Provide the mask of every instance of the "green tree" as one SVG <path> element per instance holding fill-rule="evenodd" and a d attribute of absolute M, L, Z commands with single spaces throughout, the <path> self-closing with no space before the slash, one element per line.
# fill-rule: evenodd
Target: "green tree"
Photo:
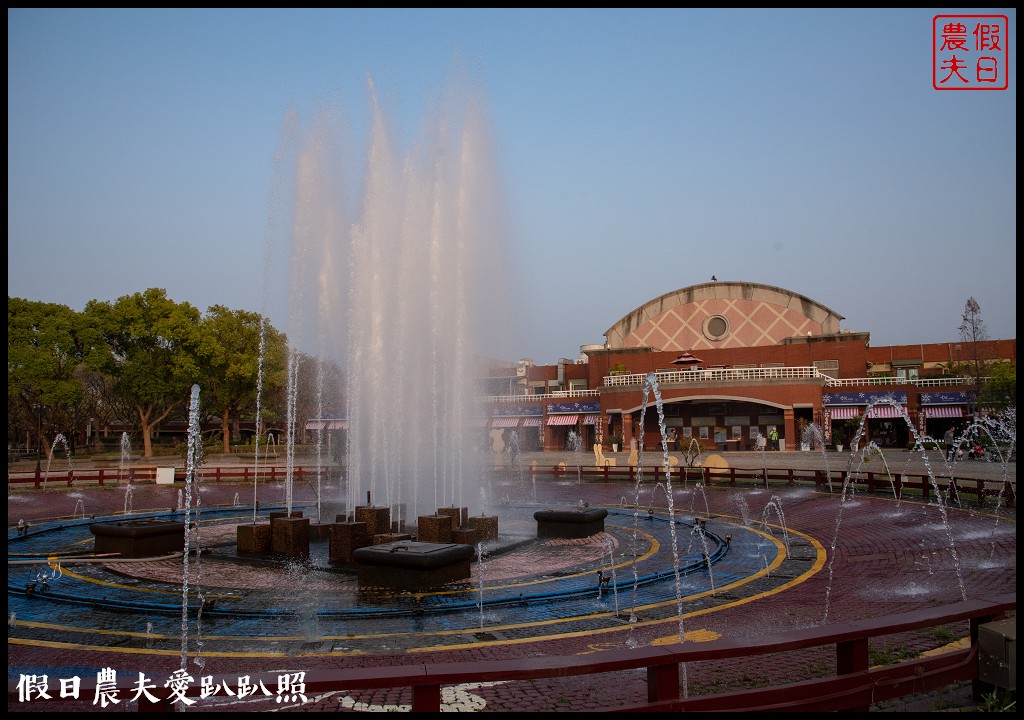
<path fill-rule="evenodd" d="M 959 372 L 971 379 L 971 393 L 976 402 L 980 392 L 985 366 L 985 359 L 983 355 L 983 344 L 988 338 L 986 327 L 981 317 L 981 306 L 973 297 L 969 297 L 966 302 L 959 329 L 961 339 L 966 345 L 966 356 L 961 364 L 958 357 Z"/>
<path fill-rule="evenodd" d="M 233 311 L 219 304 L 209 308 L 203 322 L 204 329 L 212 338 L 213 354 L 209 357 L 203 388 L 209 391 L 205 408 L 220 415 L 224 453 L 229 453 L 231 439 L 240 439 L 240 421 L 243 414 L 255 414 L 260 383 L 266 395 L 261 395 L 261 414 L 267 409 L 263 404 L 285 380 L 286 338 L 257 313 L 246 311 Z M 259 367 L 262 348 L 263 368 Z"/>
<path fill-rule="evenodd" d="M 982 407 L 999 411 L 1003 411 L 1016 406 L 1016 391 L 1015 362 L 1001 361 L 990 364 L 986 370 L 986 378 L 981 387 L 977 403 Z"/>
<path fill-rule="evenodd" d="M 78 313 L 67 306 L 8 297 L 8 358 L 9 440 L 13 430 L 15 442 L 20 442 L 21 432 L 36 437 L 37 448 L 47 453 L 56 433 L 64 433 L 69 445 L 74 441 L 73 430 L 88 411 L 85 391 L 76 374 L 89 348 L 88 329 L 84 328 Z"/>
<path fill-rule="evenodd" d="M 116 398 L 133 408 L 143 442 L 144 457 L 152 457 L 152 433 L 159 423 L 175 412 L 187 407 L 191 385 L 203 381 L 203 371 L 215 350 L 209 336 L 202 331 L 200 312 L 188 302 L 177 303 L 167 297 L 164 289 L 152 289 L 122 297 L 113 303 L 90 301 L 84 311 L 92 325 L 99 329 L 103 340 L 102 351 L 90 355 L 90 369 L 99 371 L 113 378 L 111 389 Z"/>

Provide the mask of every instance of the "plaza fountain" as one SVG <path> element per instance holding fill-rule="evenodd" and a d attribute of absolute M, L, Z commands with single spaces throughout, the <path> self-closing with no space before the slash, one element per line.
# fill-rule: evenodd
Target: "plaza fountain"
<path fill-rule="evenodd" d="M 89 605 L 95 616 L 131 611 L 143 617 L 145 649 L 168 654 L 179 639 L 182 670 L 188 657 L 225 658 L 259 652 L 311 657 L 310 642 L 326 654 L 367 654 L 468 646 L 469 631 L 494 631 L 494 646 L 515 635 L 522 643 L 540 632 L 607 638 L 606 648 L 687 641 L 683 617 L 705 617 L 712 609 L 741 606 L 808 582 L 828 563 L 822 622 L 828 622 L 843 513 L 853 506 L 852 479 L 860 455 L 851 455 L 840 495 L 814 498 L 837 513 L 830 547 L 791 525 L 813 521 L 815 513 L 782 507 L 793 496 L 782 491 L 767 496 L 769 471 L 762 448 L 764 487 L 729 492 L 747 507 L 740 518 L 730 517 L 722 497 L 700 481 L 690 488 L 669 461 L 663 408 L 655 374 L 645 382 L 641 426 L 652 394 L 662 441 L 654 462 L 665 469 L 665 484 L 645 486 L 645 448 L 639 444 L 633 502 L 613 506 L 623 489 L 584 482 L 578 443 L 573 449 L 577 480 L 565 489 L 532 466 L 528 485 L 516 434 L 510 434 L 507 466 L 488 472 L 473 448 L 481 431 L 474 405 L 478 324 L 501 316 L 486 309 L 494 297 L 476 284 L 491 284 L 501 263 L 489 262 L 497 236 L 481 119 L 453 105 L 412 154 L 397 152 L 382 112 L 374 110 L 364 196 L 358 211 L 347 210 L 332 161 L 338 149 L 329 121 L 294 133 L 293 206 L 283 242 L 291 251 L 288 406 L 285 446 L 288 472 L 284 497 L 258 503 L 254 479 L 251 524 L 239 518 L 236 493 L 199 517 L 198 387 L 193 387 L 185 487 L 173 519 L 179 549 L 184 527 L 183 574 L 170 579 L 128 562 L 86 565 L 60 578 L 47 599 Z M 336 407 L 347 419 L 345 478 L 337 502 L 347 520 L 303 557 L 257 561 L 264 539 L 251 538 L 259 553 L 240 546 L 233 557 L 224 542 L 209 558 L 217 570 L 199 578 L 200 539 L 191 527 L 251 529 L 309 525 L 292 514 L 311 508 L 320 520 L 322 487 L 297 489 L 295 448 L 299 443 L 298 399 L 306 371 L 297 349 L 305 344 L 346 371 L 342 387 L 326 387 L 317 373 L 317 415 Z M 378 565 L 363 573 L 367 585 L 387 587 L 387 592 L 369 592 L 353 580 L 357 557 L 374 536 L 410 529 L 412 519 L 440 521 L 443 509 L 455 509 L 468 526 L 478 516 L 489 530 L 471 543 L 380 542 L 370 554 L 389 566 L 413 556 L 413 572 L 398 582 Z M 49 550 L 80 546 L 85 531 L 73 523 L 17 538 L 19 547 L 49 558 Z M 537 520 L 535 505 L 544 502 L 563 507 L 540 519 L 559 523 L 568 512 L 572 527 L 511 535 L 505 522 Z M 48 623 L 53 615 L 40 602 L 10 608 L 10 621 Z M 434 546 L 468 548 L 452 551 L 454 567 L 435 564 Z M 176 581 L 181 605 L 160 601 L 159 591 Z M 680 517 L 678 499 L 690 495 L 692 520 Z M 821 617 L 817 604 L 797 620 L 810 623 Z M 629 590 L 628 622 L 622 622 L 620 603 Z M 335 541 L 347 544 L 343 559 L 334 563 Z M 955 545 L 947 546 L 962 590 Z M 748 632 L 763 632 L 772 608 Z M 680 550 L 679 528 L 688 529 L 689 546 Z M 667 628 L 668 640 L 654 634 L 659 623 Z M 134 572 L 141 578 L 134 585 L 120 580 Z M 940 498 L 944 533 L 951 528 Z M 487 508 L 487 497 L 510 499 Z M 318 471 L 323 438 L 316 435 Z"/>
<path fill-rule="evenodd" d="M 361 199 L 352 200 L 341 178 L 352 169 L 338 166 L 338 157 L 351 155 L 330 112 L 303 129 L 296 122 L 285 129 L 291 161 L 282 178 L 294 203 L 281 213 L 291 221 L 272 231 L 272 253 L 287 253 L 291 357 L 288 370 L 289 449 L 304 430 L 294 424 L 295 400 L 302 380 L 297 351 L 301 347 L 344 370 L 343 387 L 319 384 L 317 405 L 345 414 L 347 482 L 340 499 L 350 511 L 369 496 L 399 523 L 444 506 L 462 506 L 476 499 L 481 478 L 473 459 L 480 428 L 475 402 L 484 334 L 502 315 L 503 299 L 498 291 L 502 229 L 486 127 L 479 100 L 455 86 L 410 152 L 403 152 L 371 88 L 372 110 Z"/>

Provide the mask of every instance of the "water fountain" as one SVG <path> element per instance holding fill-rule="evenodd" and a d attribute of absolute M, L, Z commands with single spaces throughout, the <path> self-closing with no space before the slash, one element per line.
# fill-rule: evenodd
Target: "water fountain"
<path fill-rule="evenodd" d="M 574 429 L 568 431 L 566 442 L 566 450 L 572 453 L 575 463 L 577 478 L 577 483 L 582 483 L 582 447 L 583 443 L 581 434 Z"/>
<path fill-rule="evenodd" d="M 186 461 L 183 536 L 183 557 L 181 619 L 181 669 L 186 670 L 188 653 L 189 591 L 191 581 L 190 572 L 190 554 L 193 530 L 193 498 L 195 509 L 196 549 L 196 586 L 200 579 L 199 565 L 200 553 L 198 530 L 201 498 L 198 489 L 198 469 L 202 457 L 201 430 L 199 412 L 200 387 L 196 383 L 191 389 L 189 409 L 188 440 Z M 198 627 L 196 637 L 201 637 Z"/>
<path fill-rule="evenodd" d="M 58 447 L 63 445 L 67 457 L 68 477 L 70 486 L 73 475 L 73 465 L 70 447 L 67 440 L 63 434 L 57 434 L 54 438 L 49 451 L 45 472 L 43 478 L 43 489 L 46 489 L 50 469 L 53 459 Z"/>
<path fill-rule="evenodd" d="M 931 467 L 926 450 L 926 442 L 919 434 L 903 406 L 895 397 L 884 396 L 873 399 L 868 405 L 853 436 L 847 468 L 843 481 L 839 507 L 836 514 L 835 532 L 831 545 L 831 556 L 828 564 L 829 580 L 825 594 L 823 623 L 828 621 L 831 596 L 833 567 L 838 539 L 844 511 L 853 487 L 851 483 L 855 463 L 859 457 L 863 460 L 863 454 L 858 450 L 867 420 L 870 416 L 873 408 L 878 405 L 889 406 L 896 408 L 914 439 L 914 447 L 919 452 L 924 463 L 935 495 L 935 506 L 940 513 L 962 598 L 967 600 L 967 593 L 962 574 L 956 546 L 951 533 L 945 497 L 939 486 L 934 472 Z"/>
<path fill-rule="evenodd" d="M 374 103 L 361 208 L 351 207 L 334 160 L 345 150 L 329 116 L 296 133 L 293 174 L 285 179 L 295 200 L 288 227 L 272 228 L 272 252 L 290 251 L 289 339 L 294 348 L 309 346 L 319 358 L 345 369 L 344 387 L 323 387 L 322 406 L 347 409 L 347 481 L 343 499 L 347 508 L 358 507 L 367 496 L 396 515 L 402 505 L 411 518 L 443 506 L 464 506 L 482 481 L 471 451 L 479 434 L 474 399 L 479 393 L 474 381 L 482 334 L 502 315 L 503 299 L 497 289 L 502 235 L 481 105 L 455 87 L 439 116 L 413 151 L 404 154 L 395 142 L 384 114 Z M 289 365 L 289 406 L 293 412 L 300 371 L 295 362 Z M 289 419 L 288 446 L 295 444 L 295 420 Z"/>
<path fill-rule="evenodd" d="M 132 465 L 131 442 L 129 432 L 122 432 L 120 439 L 120 454 L 118 470 L 118 484 L 120 485 L 127 475 L 127 483 L 130 485 L 134 477 L 134 471 Z"/>
<path fill-rule="evenodd" d="M 656 374 L 651 371 L 645 380 L 639 426 L 644 429 L 649 396 L 653 395 L 657 412 L 662 454 L 662 462 L 666 478 L 665 485 L 673 562 L 676 599 L 678 607 L 678 638 L 681 643 L 685 637 L 682 603 L 681 577 L 679 571 L 679 554 L 673 491 L 671 466 L 669 461 L 664 409 Z M 641 492 L 643 481 L 643 438 L 641 434 L 636 477 L 636 507 L 634 513 L 634 532 L 633 539 L 635 544 L 637 537 L 637 525 Z M 630 617 L 635 621 L 636 591 L 637 582 L 636 553 L 634 548 L 633 573 L 634 577 L 633 606 Z M 683 677 L 684 695 L 686 684 L 686 669 L 683 665 Z M 705 557 L 707 552 L 705 544 Z"/>

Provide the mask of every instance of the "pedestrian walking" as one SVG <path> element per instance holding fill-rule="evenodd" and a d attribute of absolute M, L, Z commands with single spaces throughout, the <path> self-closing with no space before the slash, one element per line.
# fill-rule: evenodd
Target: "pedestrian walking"
<path fill-rule="evenodd" d="M 946 460 L 950 461 L 954 458 L 955 446 L 955 436 L 954 429 L 951 425 L 947 430 L 944 436 L 944 443 L 946 454 Z"/>

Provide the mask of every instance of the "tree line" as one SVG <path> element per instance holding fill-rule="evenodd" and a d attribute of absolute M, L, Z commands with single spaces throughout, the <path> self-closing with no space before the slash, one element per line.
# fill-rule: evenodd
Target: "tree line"
<path fill-rule="evenodd" d="M 8 297 L 8 448 L 33 445 L 47 453 L 58 433 L 64 435 L 72 451 L 77 431 L 92 425 L 92 440 L 99 446 L 101 427 L 123 426 L 142 439 L 144 456 L 153 455 L 153 436 L 163 423 L 188 420 L 190 388 L 199 384 L 204 428 L 218 419 L 225 453 L 232 440 L 241 440 L 241 420 L 255 418 L 258 403 L 263 424 L 286 417 L 288 364 L 298 368 L 315 359 L 289 350 L 286 336 L 258 313 L 213 305 L 204 314 L 191 304 L 172 300 L 163 289 L 153 288 L 108 302 L 91 300 L 80 313 L 64 305 Z M 306 407 L 311 407 L 312 388 L 298 386 Z"/>

